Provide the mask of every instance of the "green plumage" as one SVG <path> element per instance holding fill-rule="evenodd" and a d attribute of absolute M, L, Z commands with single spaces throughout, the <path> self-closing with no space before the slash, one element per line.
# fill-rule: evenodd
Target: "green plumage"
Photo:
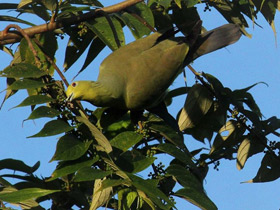
<path fill-rule="evenodd" d="M 121 109 L 137 110 L 148 109 L 157 106 L 163 99 L 166 91 L 183 68 L 196 58 L 202 55 L 226 46 L 233 43 L 239 39 L 241 35 L 238 26 L 232 24 L 228 24 L 200 35 L 195 31 L 188 37 L 172 37 L 175 32 L 170 34 L 170 38 L 168 33 L 162 34 L 157 32 L 128 44 L 115 51 L 106 58 L 101 64 L 98 78 L 96 82 L 90 81 L 80 81 L 72 83 L 67 89 L 66 94 L 69 100 L 84 100 L 101 107 L 115 107 Z"/>

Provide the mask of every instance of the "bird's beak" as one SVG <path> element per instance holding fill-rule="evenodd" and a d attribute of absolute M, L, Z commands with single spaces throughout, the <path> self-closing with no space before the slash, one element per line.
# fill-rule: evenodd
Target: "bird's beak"
<path fill-rule="evenodd" d="M 73 99 L 74 93 L 72 92 L 66 99 L 66 101 L 70 101 L 70 103 Z"/>

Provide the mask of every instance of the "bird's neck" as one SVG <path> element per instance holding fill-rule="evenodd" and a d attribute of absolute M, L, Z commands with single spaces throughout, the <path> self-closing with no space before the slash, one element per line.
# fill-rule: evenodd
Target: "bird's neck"
<path fill-rule="evenodd" d="M 96 106 L 103 107 L 108 106 L 112 106 L 112 104 L 115 100 L 115 98 L 111 92 L 102 84 L 98 82 L 92 82 L 87 91 L 88 94 L 84 94 L 86 95 L 82 99 L 91 103 Z"/>

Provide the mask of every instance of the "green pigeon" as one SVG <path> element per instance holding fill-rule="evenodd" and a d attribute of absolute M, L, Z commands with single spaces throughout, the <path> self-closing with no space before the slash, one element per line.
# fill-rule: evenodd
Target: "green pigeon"
<path fill-rule="evenodd" d="M 163 103 L 164 98 L 168 88 L 184 67 L 198 57 L 234 43 L 240 38 L 241 34 L 238 26 L 233 24 L 227 24 L 207 32 L 200 34 L 201 28 L 201 21 L 199 21 L 188 36 L 184 36 L 174 37 L 179 30 L 170 30 L 164 33 L 156 32 L 143 38 L 141 38 L 127 45 L 121 47 L 112 53 L 101 62 L 99 74 L 97 81 L 75 81 L 67 88 L 66 95 L 68 101 L 77 100 L 81 100 L 89 102 L 98 107 L 110 107 L 122 110 L 129 110 L 136 111 L 145 109 L 153 112 L 162 118 L 166 118 L 162 113 L 167 111 Z M 171 120 L 170 116 L 166 117 Z"/>

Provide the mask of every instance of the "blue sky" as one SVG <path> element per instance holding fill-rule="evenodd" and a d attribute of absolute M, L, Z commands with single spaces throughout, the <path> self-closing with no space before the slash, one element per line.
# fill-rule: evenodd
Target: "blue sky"
<path fill-rule="evenodd" d="M 238 43 L 202 57 L 198 59 L 193 63 L 193 67 L 198 71 L 203 71 L 214 75 L 220 79 L 224 85 L 232 89 L 237 89 L 245 87 L 261 81 L 266 82 L 270 87 L 261 84 L 256 86 L 250 91 L 260 107 L 265 118 L 273 116 L 280 117 L 279 105 L 280 103 L 280 53 L 279 46 L 276 48 L 276 42 L 272 29 L 260 15 L 257 21 L 263 28 L 256 26 L 252 29 L 252 23 L 248 21 L 251 28 L 247 31 L 253 35 L 252 39 L 243 36 Z M 242 171 L 238 171 L 234 161 L 230 161 L 224 160 L 219 167 L 219 171 L 215 171 L 211 165 L 204 183 L 205 188 L 208 195 L 221 210 L 275 210 L 280 208 L 280 185 L 279 180 L 270 183 L 254 184 L 240 184 L 240 182 L 248 180 L 255 176 L 259 167 L 263 155 L 259 154 L 249 159 L 245 167 Z M 22 122 L 30 113 L 30 107 L 10 109 L 19 103 L 28 95 L 23 91 L 6 101 L 0 113 L 1 148 L 0 159 L 9 158 L 20 159 L 30 165 L 34 165 L 40 159 L 41 165 L 36 175 L 49 176 L 55 167 L 56 163 L 48 163 L 54 152 L 59 135 L 49 138 L 41 138 L 27 139 L 26 137 L 37 133 L 48 119 Z M 203 8 L 199 8 L 204 27 L 211 29 L 227 23 L 220 15 L 215 13 L 213 8 L 211 12 L 203 12 Z M 97 58 L 77 79 L 81 80 L 92 78 L 92 80 L 96 79 L 100 62 L 110 53 L 110 49 L 105 49 Z M 169 110 L 172 114 L 176 114 L 184 103 L 184 97 L 177 97 Z M 83 63 L 83 59 L 75 65 L 65 74 L 69 82 L 71 80 Z M 190 136 L 185 137 L 186 144 L 191 150 L 204 145 L 194 140 Z M 1 61 L 0 70 L 7 66 L 11 60 L 9 56 L 0 51 Z M 63 61 L 64 57 L 63 52 L 65 47 L 61 46 L 57 55 L 57 64 L 62 69 Z M 184 201 L 178 203 L 178 209 L 187 209 L 194 210 L 198 208 Z M 180 75 L 171 87 L 171 89 L 185 85 L 182 77 Z M 194 84 L 194 76 L 187 70 L 188 85 Z M 0 78 L 0 90 L 5 90 L 5 78 Z M 276 30 L 280 32 L 279 21 L 279 15 L 275 19 L 276 25 Z M 4 22 L 0 22 L 0 31 L 8 24 Z M 126 42 L 133 40 L 130 35 Z M 0 96 L 1 101 L 4 97 L 4 92 Z M 270 140 L 279 140 L 272 136 Z M 280 42 L 279 36 L 277 37 L 278 44 Z M 165 161 L 165 156 L 164 158 L 158 161 Z M 63 39 L 64 45 L 67 39 Z M 85 105 L 93 108 L 91 105 Z M 54 76 L 58 79 L 58 75 Z"/>

